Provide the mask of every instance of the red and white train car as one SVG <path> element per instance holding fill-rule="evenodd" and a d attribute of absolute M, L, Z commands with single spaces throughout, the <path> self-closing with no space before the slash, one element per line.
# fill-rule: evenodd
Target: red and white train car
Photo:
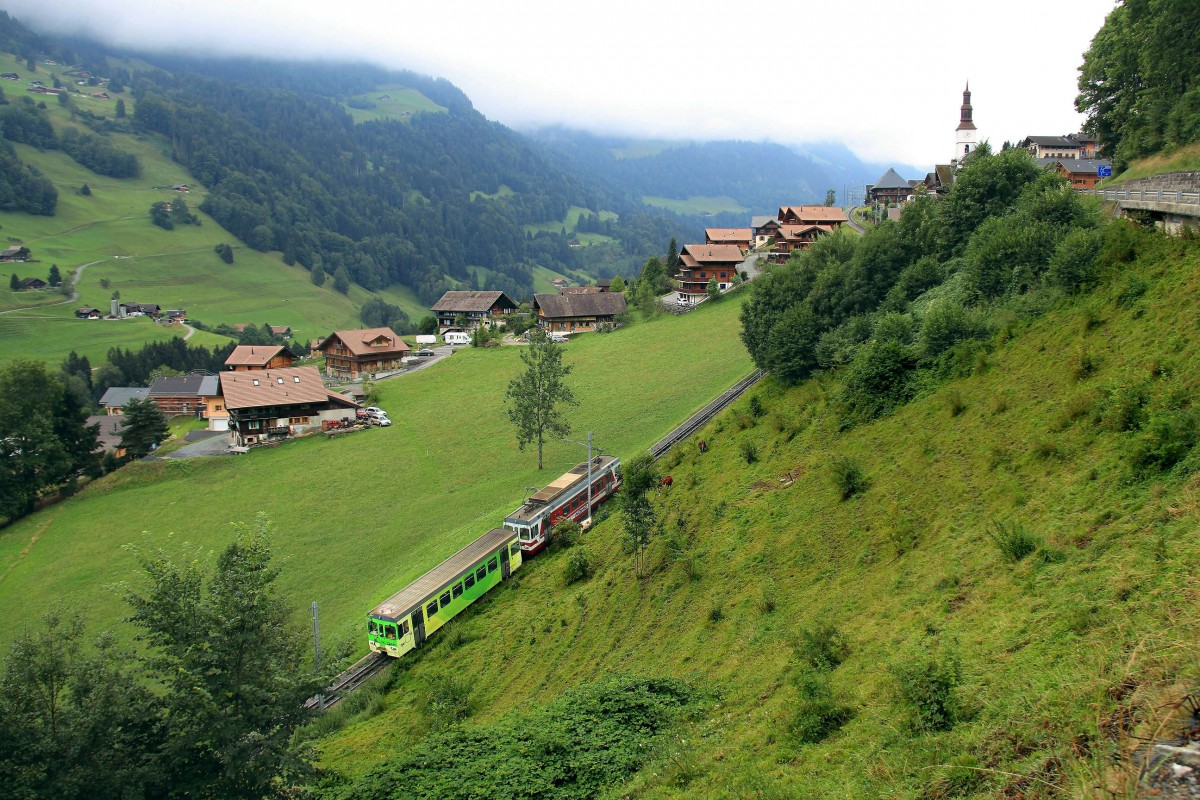
<path fill-rule="evenodd" d="M 581 522 L 590 516 L 588 497 L 589 463 L 584 461 L 530 497 L 524 504 L 505 519 L 504 527 L 518 533 L 523 558 L 536 553 L 549 542 L 553 526 L 560 520 L 566 518 Z M 594 458 L 591 463 L 591 507 L 593 508 L 614 494 L 619 489 L 620 475 L 620 458 L 602 455 Z"/>

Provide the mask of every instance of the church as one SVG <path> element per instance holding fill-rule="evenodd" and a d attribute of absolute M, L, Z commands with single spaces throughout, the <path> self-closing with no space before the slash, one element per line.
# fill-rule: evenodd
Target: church
<path fill-rule="evenodd" d="M 963 100 L 960 110 L 960 120 L 956 130 L 955 153 L 951 163 L 956 166 L 968 155 L 976 149 L 979 139 L 977 129 L 973 121 L 973 108 L 971 102 L 971 94 L 968 81 L 963 93 Z"/>

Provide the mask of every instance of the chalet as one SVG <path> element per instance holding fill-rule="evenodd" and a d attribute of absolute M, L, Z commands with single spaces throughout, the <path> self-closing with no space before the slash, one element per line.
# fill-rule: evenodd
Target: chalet
<path fill-rule="evenodd" d="M 0 251 L 0 262 L 23 262 L 29 259 L 31 252 L 28 248 L 21 246 L 12 246 Z"/>
<path fill-rule="evenodd" d="M 76 310 L 75 315 L 77 319 L 98 319 L 102 316 L 100 310 L 92 307 L 81 307 Z"/>
<path fill-rule="evenodd" d="M 228 414 L 228 428 L 233 446 L 247 446 L 281 440 L 319 430 L 324 421 L 354 416 L 359 405 L 350 398 L 328 391 L 316 366 L 306 366 L 247 372 L 226 371 L 219 374 L 219 395 Z M 326 342 L 335 338 L 336 332 Z"/>
<path fill-rule="evenodd" d="M 806 249 L 818 238 L 833 231 L 833 227 L 829 225 L 808 224 L 804 225 L 781 225 L 771 249 L 770 257 L 771 261 L 786 261 L 790 256 L 794 252 Z"/>
<path fill-rule="evenodd" d="M 126 451 L 121 445 L 123 429 L 123 420 L 118 416 L 99 415 L 87 417 L 85 425 L 89 427 L 94 426 L 98 428 L 97 442 L 98 450 L 106 453 L 111 452 L 118 458 L 124 457 Z"/>
<path fill-rule="evenodd" d="M 294 356 L 286 347 L 279 345 L 238 345 L 224 362 L 227 370 L 238 371 L 272 369 L 290 367 L 294 360 Z"/>
<path fill-rule="evenodd" d="M 123 408 L 133 399 L 145 399 L 150 389 L 142 387 L 109 387 L 100 399 L 100 406 L 105 409 L 107 415 L 118 416 L 123 414 Z"/>
<path fill-rule="evenodd" d="M 597 294 L 601 292 L 600 287 L 592 285 L 594 286 L 564 287 L 558 293 L 564 295 L 569 294 Z"/>
<path fill-rule="evenodd" d="M 470 333 L 483 324 L 492 325 L 498 318 L 517 309 L 517 304 L 503 291 L 448 291 L 431 308 L 438 319 L 440 335 L 449 330 L 462 330 Z M 465 321 L 465 325 L 457 324 Z"/>
<path fill-rule="evenodd" d="M 1026 149 L 1035 159 L 1044 159 L 1048 158 L 1076 160 L 1080 158 L 1082 148 L 1080 143 L 1074 136 L 1068 135 L 1066 136 L 1029 136 L 1019 142 L 1018 146 Z"/>
<path fill-rule="evenodd" d="M 954 167 L 951 165 L 935 165 L 935 170 L 927 174 L 924 180 L 924 185 L 929 192 L 936 195 L 943 195 L 949 192 L 953 184 L 954 176 Z"/>
<path fill-rule="evenodd" d="M 92 97 L 96 99 L 102 99 L 106 100 L 110 99 L 110 95 L 106 92 L 100 92 L 98 93 L 93 93 Z"/>
<path fill-rule="evenodd" d="M 290 338 L 293 332 L 290 326 L 282 325 L 268 325 L 268 330 L 272 335 L 279 336 L 286 338 Z"/>
<path fill-rule="evenodd" d="M 780 208 L 776 219 L 781 225 L 786 224 L 798 225 L 805 224 L 822 224 L 837 227 L 848 221 L 841 208 L 819 205 L 804 205 L 802 206 L 784 206 Z"/>
<path fill-rule="evenodd" d="M 9 72 L 4 73 L 0 73 L 0 78 L 8 80 L 16 81 L 20 79 L 19 73 Z"/>
<path fill-rule="evenodd" d="M 540 327 L 551 333 L 569 333 L 593 331 L 600 325 L 615 324 L 615 317 L 626 312 L 627 308 L 624 295 L 620 293 L 604 292 L 585 293 L 570 293 L 535 295 L 532 306 Z"/>
<path fill-rule="evenodd" d="M 559 278 L 551 280 L 551 284 L 560 289 L 568 285 L 569 282 L 566 279 Z"/>
<path fill-rule="evenodd" d="M 182 193 L 186 193 L 190 191 L 189 185 L 183 184 L 176 184 L 169 187 L 173 190 Z"/>
<path fill-rule="evenodd" d="M 119 303 L 120 316 L 150 316 L 156 318 L 161 314 L 161 307 L 157 304 L 144 304 L 132 302 Z"/>
<path fill-rule="evenodd" d="M 602 278 L 597 280 L 595 284 L 601 293 L 606 293 L 611 291 L 612 279 L 608 278 Z"/>
<path fill-rule="evenodd" d="M 780 225 L 778 218 L 768 216 L 753 216 L 751 222 L 751 231 L 755 250 L 774 244 Z"/>
<path fill-rule="evenodd" d="M 706 244 L 731 244 L 736 245 L 744 252 L 749 250 L 753 239 L 753 234 L 751 228 L 705 228 Z"/>
<path fill-rule="evenodd" d="M 908 200 L 913 192 L 913 186 L 890 167 L 875 184 L 867 186 L 867 195 L 871 201 L 879 203 L 896 203 Z"/>
<path fill-rule="evenodd" d="M 326 359 L 325 372 L 328 376 L 348 380 L 357 380 L 375 373 L 402 369 L 401 359 L 408 355 L 409 347 L 389 327 L 332 332 L 321 344 L 319 349 Z"/>
<path fill-rule="evenodd" d="M 710 245 L 690 244 L 684 246 L 680 254 L 679 273 L 676 279 L 679 304 L 694 303 L 707 297 L 707 288 L 710 280 L 716 279 L 720 288 L 725 289 L 733 285 L 733 280 L 744 258 L 744 254 L 738 246 L 730 244 Z"/>
<path fill-rule="evenodd" d="M 202 415 L 208 422 L 207 429 L 214 431 L 227 431 L 229 426 L 229 414 L 225 406 L 225 401 L 220 392 L 220 382 L 219 375 L 206 375 L 200 384 L 198 392 L 203 408 Z"/>
<path fill-rule="evenodd" d="M 180 376 L 167 376 L 156 378 L 149 388 L 146 396 L 153 401 L 166 416 L 193 414 L 201 417 L 207 408 L 201 392 L 204 387 L 204 379 L 209 376 L 197 373 Z"/>
<path fill-rule="evenodd" d="M 1105 167 L 1111 170 L 1113 163 L 1104 159 L 1038 159 L 1039 165 L 1046 169 L 1054 171 L 1069 181 L 1073 189 L 1093 189 L 1100 180 L 1099 170 Z"/>
<path fill-rule="evenodd" d="M 22 290 L 41 290 L 47 288 L 48 286 L 47 282 L 39 278 L 32 277 L 23 279 L 20 282 L 20 286 Z"/>

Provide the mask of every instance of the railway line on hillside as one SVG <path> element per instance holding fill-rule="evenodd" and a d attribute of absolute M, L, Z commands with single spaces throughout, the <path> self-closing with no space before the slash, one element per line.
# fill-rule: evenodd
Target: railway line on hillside
<path fill-rule="evenodd" d="M 379 653 L 371 652 L 366 655 L 340 674 L 325 690 L 323 694 L 310 698 L 304 705 L 304 709 L 325 711 L 335 706 L 349 694 L 368 680 L 381 672 L 393 663 L 393 659 Z"/>
<path fill-rule="evenodd" d="M 744 378 L 693 415 L 650 448 L 649 452 L 653 460 L 657 461 L 679 443 L 688 438 L 701 428 L 717 414 L 765 376 L 765 372 L 759 368 Z"/>

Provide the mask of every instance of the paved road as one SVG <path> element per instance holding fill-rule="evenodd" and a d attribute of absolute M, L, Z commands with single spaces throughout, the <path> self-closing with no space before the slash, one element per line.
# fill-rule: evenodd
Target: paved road
<path fill-rule="evenodd" d="M 192 442 L 164 456 L 165 459 L 180 459 L 204 456 L 211 456 L 228 455 L 228 447 L 230 443 L 229 433 L 218 431 L 205 432 L 210 435 L 198 441 Z"/>

